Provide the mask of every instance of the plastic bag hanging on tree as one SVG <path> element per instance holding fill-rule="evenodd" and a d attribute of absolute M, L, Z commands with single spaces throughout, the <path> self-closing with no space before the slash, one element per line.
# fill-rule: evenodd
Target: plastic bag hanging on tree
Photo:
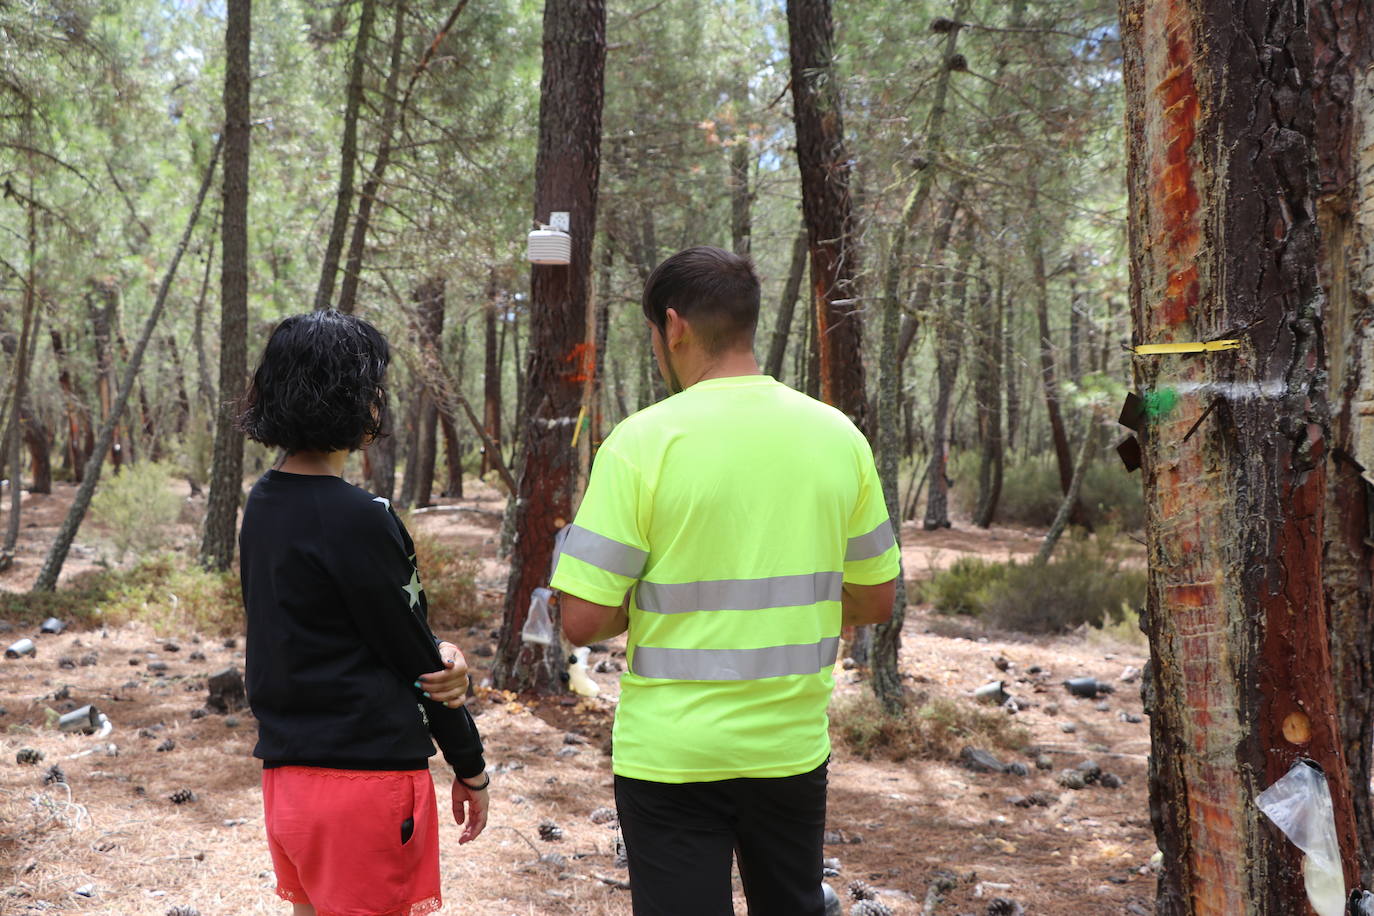
<path fill-rule="evenodd" d="M 521 637 L 523 642 L 544 645 L 553 645 L 555 635 L 548 607 L 554 594 L 551 589 L 540 587 L 533 590 L 526 620 L 522 629 Z"/>
<path fill-rule="evenodd" d="M 1304 880 L 1309 902 L 1318 916 L 1341 916 L 1347 912 L 1347 899 L 1330 790 L 1324 773 L 1318 764 L 1306 758 L 1298 758 L 1287 773 L 1257 797 L 1257 806 L 1305 855 L 1303 864 Z"/>

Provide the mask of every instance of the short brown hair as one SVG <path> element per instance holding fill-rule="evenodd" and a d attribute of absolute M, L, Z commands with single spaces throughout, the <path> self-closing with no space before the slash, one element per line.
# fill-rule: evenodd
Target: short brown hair
<path fill-rule="evenodd" d="M 706 350 L 713 354 L 741 346 L 752 346 L 760 308 L 760 284 L 751 260 L 720 248 L 709 246 L 696 246 L 679 252 L 660 263 L 646 280 L 642 305 L 646 318 L 663 332 L 665 326 L 667 309 L 672 308 L 689 323 Z"/>

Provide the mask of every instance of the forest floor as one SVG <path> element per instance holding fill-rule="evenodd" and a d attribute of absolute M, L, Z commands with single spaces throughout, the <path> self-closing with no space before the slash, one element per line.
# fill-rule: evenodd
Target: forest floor
<path fill-rule="evenodd" d="M 289 912 L 275 894 L 265 839 L 251 714 L 203 715 L 206 676 L 243 660 L 243 641 L 181 631 L 155 632 L 143 623 L 38 636 L 32 626 L 0 621 L 0 642 L 32 635 L 36 656 L 0 660 L 0 914 L 104 914 L 161 916 L 177 905 L 207 916 Z M 924 695 L 968 702 L 972 689 L 999 677 L 1025 706 L 1012 719 L 1029 734 L 1029 751 L 999 757 L 1026 765 L 1028 776 L 970 772 L 947 751 L 934 759 L 862 760 L 837 741 L 830 772 L 828 856 L 839 875 L 827 879 L 851 909 L 848 884 L 863 880 L 894 914 L 921 914 L 932 882 L 945 871 L 955 880 L 931 914 L 983 916 L 997 897 L 1016 901 L 1028 914 L 1083 916 L 1151 912 L 1155 879 L 1148 865 L 1155 848 L 1148 818 L 1146 768 L 1149 740 L 1136 682 L 1123 669 L 1143 667 L 1146 649 L 1092 632 L 1043 639 L 982 629 L 976 620 L 941 617 L 918 605 L 906 618 L 901 664 L 910 686 Z M 628 914 L 627 870 L 616 865 L 613 805 L 608 739 L 624 639 L 592 655 L 601 696 L 536 701 L 482 688 L 472 702 L 493 772 L 491 821 L 480 840 L 460 848 L 452 822 L 441 828 L 444 911 L 483 914 Z M 902 533 L 907 574 L 918 580 L 966 553 L 997 559 L 1034 553 L 1037 532 L 960 526 L 928 534 L 911 525 Z M 494 606 L 504 585 L 504 568 L 495 558 L 500 501 L 484 490 L 458 507 L 416 514 L 411 522 L 482 556 L 479 589 Z M 40 546 L 0 583 L 13 590 L 30 582 L 72 489 L 61 486 L 26 515 L 25 542 Z M 57 714 L 90 703 L 108 716 L 114 731 L 100 737 L 61 733 L 52 723 Z M 493 647 L 493 620 L 481 627 L 438 633 L 462 645 L 480 684 Z M 1121 779 L 1121 788 L 1064 789 L 1055 775 L 1089 759 Z M 1061 682 L 1084 674 L 1116 689 L 1101 700 L 1071 698 Z M 836 670 L 836 701 L 869 689 L 860 670 Z M 449 778 L 435 765 L 441 812 L 447 805 Z M 36 766 L 15 761 L 22 747 L 42 752 Z M 561 839 L 545 840 L 540 825 L 561 827 Z M 1036 755 L 1053 760 L 1052 770 L 1036 769 Z"/>

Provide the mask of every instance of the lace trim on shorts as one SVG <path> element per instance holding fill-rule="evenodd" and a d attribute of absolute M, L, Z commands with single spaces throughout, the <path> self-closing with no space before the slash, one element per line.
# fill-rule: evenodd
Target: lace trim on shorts
<path fill-rule="evenodd" d="M 412 903 L 392 913 L 386 914 L 379 914 L 379 916 L 428 916 L 439 911 L 443 905 L 441 899 L 438 895 Z M 342 916 L 334 911 L 317 909 L 317 916 Z"/>

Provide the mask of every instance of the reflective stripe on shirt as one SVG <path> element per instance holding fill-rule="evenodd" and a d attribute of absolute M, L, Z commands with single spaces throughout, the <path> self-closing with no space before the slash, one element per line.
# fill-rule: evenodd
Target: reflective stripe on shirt
<path fill-rule="evenodd" d="M 848 539 L 845 557 L 845 562 L 854 562 L 869 559 L 883 554 L 896 543 L 895 536 L 889 520 L 885 519 L 871 531 L 860 536 Z"/>
<path fill-rule="evenodd" d="M 637 586 L 636 603 L 641 610 L 652 613 L 672 614 L 696 611 L 741 610 L 810 606 L 823 601 L 840 601 L 844 576 L 839 572 L 819 572 L 806 574 L 749 579 L 708 580 L 683 583 L 658 583 L 643 581 Z"/>
<path fill-rule="evenodd" d="M 815 674 L 836 662 L 839 637 L 827 637 L 814 644 L 774 646 L 755 649 L 688 649 L 639 646 L 634 650 L 631 667 L 633 673 L 646 678 L 694 681 L 732 681 Z"/>
<path fill-rule="evenodd" d="M 641 575 L 648 557 L 648 552 L 620 542 L 574 524 L 569 526 L 568 533 L 559 551 L 559 556 L 566 554 L 605 571 L 631 578 L 637 578 Z"/>

